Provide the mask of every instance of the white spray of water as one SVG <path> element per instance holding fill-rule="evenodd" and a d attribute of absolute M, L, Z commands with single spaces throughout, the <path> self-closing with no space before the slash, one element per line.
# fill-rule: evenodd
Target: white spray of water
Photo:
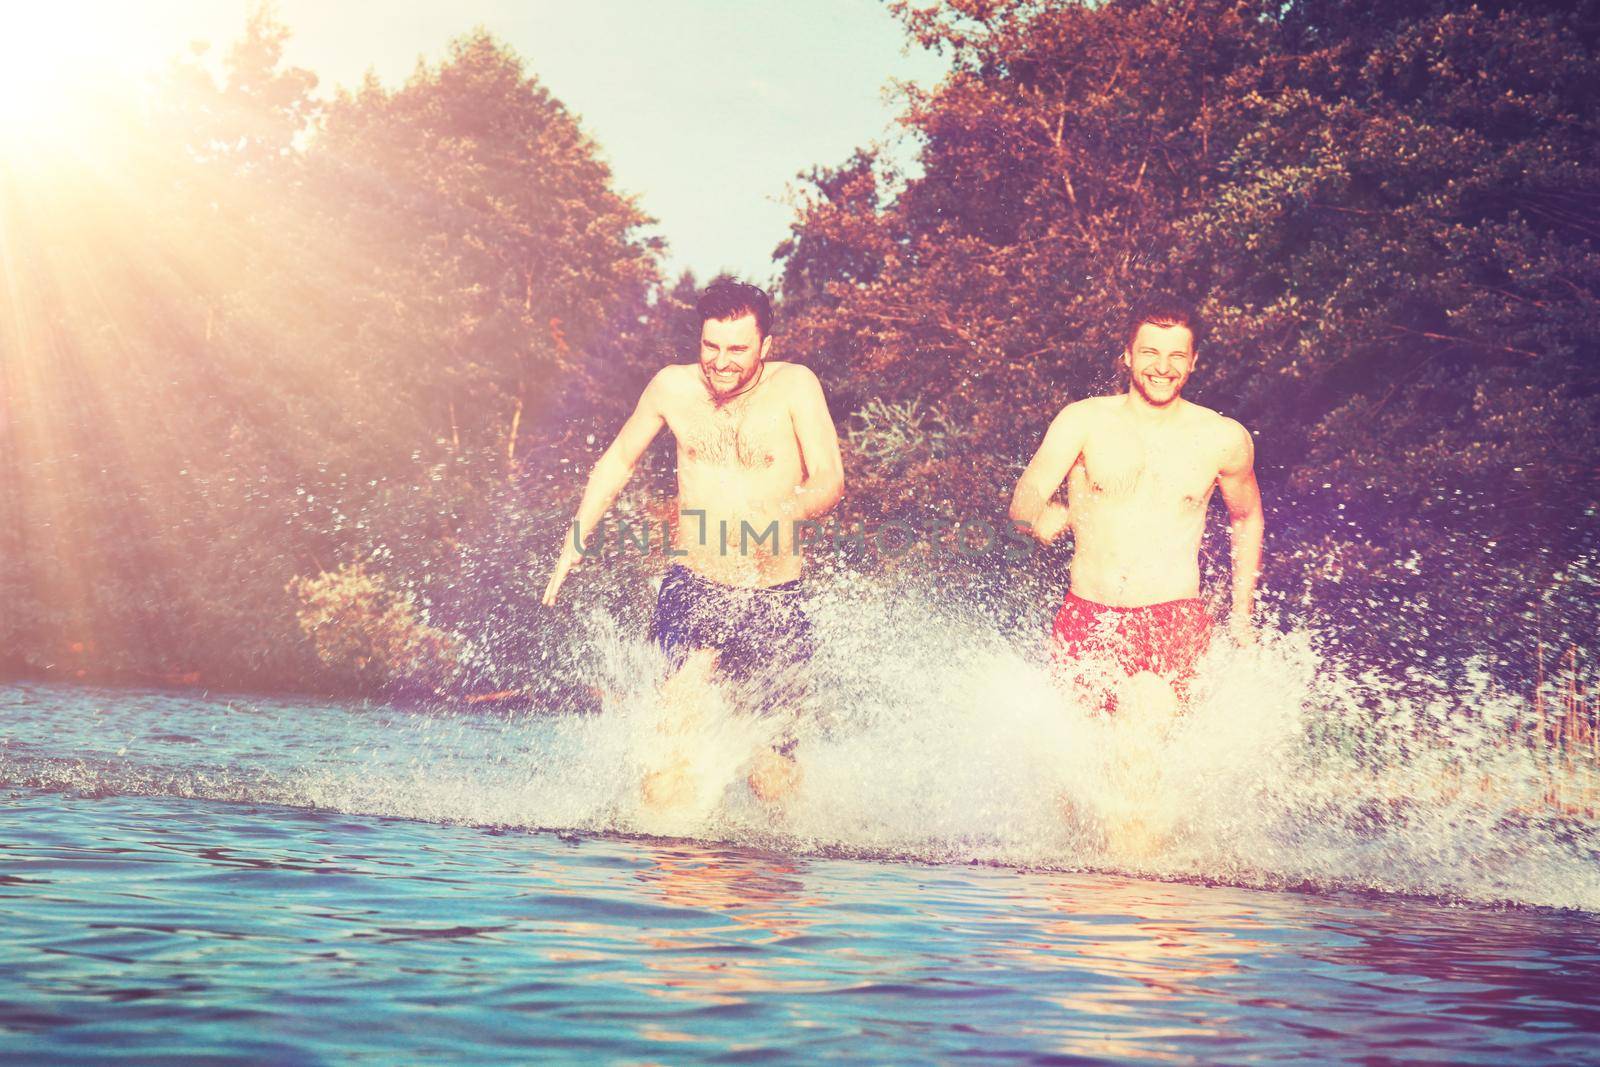
<path fill-rule="evenodd" d="M 437 714 L 310 705 L 268 711 L 237 703 L 185 706 L 176 698 L 109 697 L 76 737 L 61 733 L 62 718 L 41 711 L 29 737 L 17 717 L 0 756 L 0 782 L 111 793 L 150 793 L 298 806 L 453 823 L 689 837 L 830 854 L 1116 871 L 1253 886 L 1362 889 L 1600 910 L 1600 828 L 1592 813 L 1558 814 L 1546 800 L 1553 774 L 1575 773 L 1513 737 L 1512 722 L 1529 722 L 1527 701 L 1496 691 L 1482 671 L 1464 692 L 1393 683 L 1319 658 L 1308 629 L 1268 637 L 1249 650 L 1218 643 L 1203 661 L 1188 707 L 1166 730 L 1151 734 L 1131 716 L 1080 705 L 1050 671 L 1044 642 L 1011 642 L 965 613 L 857 583 L 816 600 L 817 652 L 795 753 L 802 780 L 783 804 L 760 803 L 746 782 L 754 758 L 776 740 L 783 723 L 746 712 L 748 694 L 729 687 L 706 690 L 687 722 L 661 696 L 662 657 L 633 631 L 599 619 L 585 667 L 604 699 L 599 714 L 546 709 L 516 717 L 465 710 Z M 649 795 L 651 775 L 675 767 L 678 780 L 667 804 Z M 183 742 L 157 740 L 175 719 L 191 724 Z"/>
<path fill-rule="evenodd" d="M 321 805 L 454 821 L 705 838 L 829 853 L 1122 871 L 1247 885 L 1365 889 L 1600 910 L 1600 875 L 1593 818 L 1556 816 L 1544 801 L 1550 766 L 1539 754 L 1505 739 L 1523 703 L 1487 688 L 1401 701 L 1382 680 L 1323 663 L 1306 631 L 1270 637 L 1248 650 L 1218 643 L 1203 663 L 1187 708 L 1167 729 L 1152 734 L 1124 716 L 1077 704 L 1050 672 L 1043 646 L 1019 647 L 961 616 L 858 592 L 815 605 L 819 642 L 810 702 L 795 754 L 803 779 L 784 804 L 760 804 L 746 784 L 751 758 L 774 740 L 776 725 L 741 711 L 737 691 L 709 690 L 691 726 L 674 731 L 658 687 L 661 659 L 638 637 L 605 627 L 593 650 L 593 678 L 606 695 L 602 714 L 541 718 L 537 740 L 488 768 L 476 761 L 453 768 L 438 746 L 428 744 L 400 777 L 390 768 L 307 776 L 299 788 Z M 642 781 L 675 761 L 690 784 L 673 804 L 651 803 Z"/>

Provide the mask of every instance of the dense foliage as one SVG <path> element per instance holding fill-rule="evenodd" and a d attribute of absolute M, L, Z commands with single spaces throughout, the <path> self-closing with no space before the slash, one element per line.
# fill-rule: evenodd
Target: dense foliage
<path fill-rule="evenodd" d="M 570 469 L 555 453 L 587 421 L 611 423 L 657 336 L 650 328 L 658 245 L 637 208 L 613 189 L 609 173 L 580 127 L 501 44 L 480 33 L 455 42 L 446 61 L 391 91 L 371 82 L 319 105 L 310 73 L 282 66 L 283 27 L 259 14 L 227 57 L 220 85 L 195 62 L 176 64 L 145 111 L 115 110 L 117 129 L 93 140 L 85 157 L 51 160 L 45 144 L 36 174 L 13 168 L 0 192 L 10 288 L 0 329 L 4 374 L 0 653 L 12 668 L 160 679 L 198 677 L 208 684 L 323 687 L 377 676 L 359 663 L 330 664 L 327 643 L 306 640 L 298 620 L 312 589 L 326 602 L 351 583 L 291 584 L 289 580 L 363 562 L 407 587 L 404 610 L 425 627 L 430 612 L 481 621 L 494 615 L 472 568 L 497 568 L 508 596 L 518 592 L 542 507 L 538 486 Z M 493 561 L 473 551 L 479 539 L 496 547 Z"/>
<path fill-rule="evenodd" d="M 1194 395 L 1252 427 L 1270 509 L 1268 584 L 1298 615 L 1314 605 L 1353 654 L 1519 652 L 1561 630 L 1588 643 L 1595 591 L 1585 583 L 1600 529 L 1600 360 L 1596 360 L 1600 221 L 1600 9 L 1593 5 L 1116 0 L 1097 4 L 1016 0 L 951 0 L 938 6 L 894 5 L 919 44 L 948 53 L 954 73 L 939 87 L 907 89 L 905 123 L 921 147 L 917 166 L 902 174 L 869 151 L 810 175 L 784 261 L 792 346 L 812 350 L 853 407 L 873 395 L 934 405 L 967 432 L 945 457 L 898 469 L 857 506 L 882 510 L 987 499 L 995 510 L 1054 413 L 1067 401 L 1113 388 L 1121 312 L 1131 294 L 1152 286 L 1190 293 L 1213 326 L 1202 348 Z M 861 461 L 855 485 L 882 472 Z"/>

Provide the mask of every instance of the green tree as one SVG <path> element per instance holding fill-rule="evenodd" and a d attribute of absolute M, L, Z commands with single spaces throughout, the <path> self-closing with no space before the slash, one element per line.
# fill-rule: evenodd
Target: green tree
<path fill-rule="evenodd" d="M 314 77 L 282 65 L 283 27 L 257 11 L 216 81 L 194 61 L 175 63 L 149 107 L 81 146 L 91 157 L 0 183 L 0 210 L 16 275 L 0 330 L 5 403 L 0 462 L 0 590 L 11 595 L 2 635 L 22 665 L 156 678 L 198 675 L 209 685 L 336 685 L 300 632 L 290 580 L 360 563 L 432 619 L 474 619 L 482 602 L 516 595 L 505 574 L 525 567 L 546 478 L 560 473 L 563 442 L 550 434 L 560 398 L 596 396 L 619 337 L 639 337 L 655 274 L 656 244 L 574 120 L 501 45 L 480 32 L 456 43 L 447 61 L 391 92 L 371 83 L 323 108 L 311 95 Z"/>
<path fill-rule="evenodd" d="M 962 431 L 948 457 L 882 478 L 895 506 L 992 500 L 992 511 L 1060 405 L 1112 387 L 1121 310 L 1134 293 L 1153 284 L 1195 295 L 1214 328 L 1204 347 L 1196 394 L 1259 430 L 1258 458 L 1273 510 L 1270 584 L 1326 608 L 1353 649 L 1407 648 L 1428 626 L 1468 647 L 1531 632 L 1534 604 L 1595 539 L 1598 374 L 1592 335 L 1596 266 L 1596 5 L 1305 2 L 950 0 L 937 5 L 894 4 L 915 42 L 949 55 L 952 73 L 936 87 L 907 89 L 903 121 L 920 149 L 919 166 L 899 175 L 866 152 L 810 174 L 783 257 L 785 307 L 801 348 L 818 352 L 851 409 L 876 396 L 936 403 Z M 1583 634 L 1588 607 L 1559 596 L 1555 614 Z M 876 474 L 868 457 L 854 457 L 853 485 Z"/>
<path fill-rule="evenodd" d="M 344 213 L 340 229 L 353 237 L 355 258 L 383 267 L 361 283 L 358 299 L 371 303 L 371 331 L 382 343 L 365 346 L 370 358 L 400 361 L 416 386 L 415 398 L 453 438 L 517 454 L 513 433 L 572 386 L 593 398 L 588 357 L 613 345 L 620 310 L 637 304 L 655 281 L 655 242 L 642 234 L 649 220 L 612 188 L 609 170 L 580 126 L 507 48 L 482 31 L 453 42 L 449 57 L 438 69 L 420 68 L 403 88 L 388 92 L 373 80 L 334 101 L 310 155 L 329 206 Z"/>

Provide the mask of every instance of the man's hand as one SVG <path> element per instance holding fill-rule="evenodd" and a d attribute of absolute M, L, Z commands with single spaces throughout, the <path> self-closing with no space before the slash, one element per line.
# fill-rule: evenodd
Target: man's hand
<path fill-rule="evenodd" d="M 543 606 L 553 606 L 556 602 L 559 590 L 569 573 L 580 564 L 582 556 L 569 540 L 564 546 L 554 568 L 542 598 Z"/>
<path fill-rule="evenodd" d="M 1018 529 L 1044 545 L 1054 544 L 1056 540 L 1067 527 L 1067 509 L 1054 501 L 1048 501 L 1038 512 L 1032 523 L 1018 523 Z"/>
<path fill-rule="evenodd" d="M 1010 502 L 1009 515 L 1021 531 L 1029 534 L 1048 546 L 1068 527 L 1067 508 L 1053 499 L 1082 452 L 1087 432 L 1085 401 L 1063 408 L 1052 422 L 1039 448 L 1018 481 Z"/>
<path fill-rule="evenodd" d="M 582 500 L 542 598 L 544 606 L 554 606 L 560 588 L 570 571 L 579 565 L 583 556 L 578 544 L 590 542 L 609 508 L 630 479 L 638 461 L 665 423 L 663 398 L 671 388 L 669 377 L 685 368 L 669 367 L 657 373 L 643 393 L 635 410 L 597 462 L 586 485 Z"/>
<path fill-rule="evenodd" d="M 1233 640 L 1242 647 L 1252 647 L 1256 642 L 1256 636 L 1255 629 L 1249 615 L 1239 612 L 1234 612 L 1229 616 L 1228 627 Z"/>

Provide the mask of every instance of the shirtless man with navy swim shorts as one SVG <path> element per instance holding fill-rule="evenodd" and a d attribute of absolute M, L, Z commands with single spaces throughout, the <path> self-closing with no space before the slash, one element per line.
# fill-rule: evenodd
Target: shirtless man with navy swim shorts
<path fill-rule="evenodd" d="M 663 428 L 671 430 L 677 445 L 678 494 L 672 565 L 662 582 L 649 632 L 680 674 L 718 672 L 762 686 L 785 687 L 811 652 L 811 627 L 798 597 L 804 562 L 799 526 L 828 512 L 842 496 L 843 470 L 837 434 L 817 376 L 804 365 L 770 360 L 772 307 L 767 293 L 756 287 L 724 279 L 709 285 L 697 303 L 702 332 L 698 362 L 663 367 L 646 387 L 635 410 L 594 468 L 542 599 L 553 605 L 566 578 L 583 557 L 577 541 L 588 540 L 629 480 L 641 456 Z M 750 778 L 753 790 L 767 799 L 793 785 L 793 768 L 785 753 L 760 756 Z"/>

